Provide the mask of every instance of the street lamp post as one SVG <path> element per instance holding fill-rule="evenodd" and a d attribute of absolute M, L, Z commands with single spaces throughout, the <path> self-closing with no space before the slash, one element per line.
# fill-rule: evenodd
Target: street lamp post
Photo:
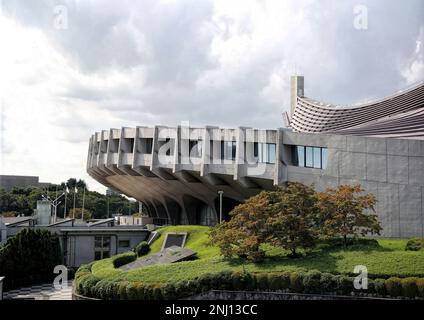
<path fill-rule="evenodd" d="M 219 191 L 218 192 L 220 199 L 220 203 L 219 218 L 219 223 L 222 223 L 222 203 L 224 191 L 221 190 Z"/>
<path fill-rule="evenodd" d="M 53 206 L 54 210 L 54 220 L 53 218 L 54 223 L 57 222 L 57 209 L 58 205 L 62 202 L 58 201 L 65 193 L 63 193 L 59 196 L 55 198 L 57 199 L 52 200 L 49 196 L 46 196 L 42 195 L 42 198 L 45 200 L 50 202 L 51 206 Z"/>

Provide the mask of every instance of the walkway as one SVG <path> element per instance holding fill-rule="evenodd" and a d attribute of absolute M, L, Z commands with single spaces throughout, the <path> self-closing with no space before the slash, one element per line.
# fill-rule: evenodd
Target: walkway
<path fill-rule="evenodd" d="M 31 287 L 27 287 L 4 292 L 3 299 L 15 299 L 38 300 L 72 300 L 72 281 L 68 281 L 67 287 L 59 290 L 55 289 L 52 283 L 39 285 L 35 285 Z"/>

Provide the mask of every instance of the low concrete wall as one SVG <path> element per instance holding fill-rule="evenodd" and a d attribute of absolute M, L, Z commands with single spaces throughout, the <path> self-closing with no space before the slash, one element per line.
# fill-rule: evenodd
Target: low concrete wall
<path fill-rule="evenodd" d="M 313 294 L 304 294 L 294 293 L 274 292 L 248 291 L 235 291 L 215 290 L 211 290 L 211 291 L 186 298 L 185 300 L 398 300 L 393 298 L 366 297 L 356 296 L 327 295 Z"/>

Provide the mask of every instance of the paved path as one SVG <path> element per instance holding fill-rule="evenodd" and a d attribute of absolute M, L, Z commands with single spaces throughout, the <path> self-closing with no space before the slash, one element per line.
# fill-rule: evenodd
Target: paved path
<path fill-rule="evenodd" d="M 19 299 L 42 300 L 72 300 L 72 281 L 68 281 L 67 287 L 62 287 L 64 288 L 58 290 L 54 288 L 53 283 L 32 286 L 13 290 L 6 292 L 4 292 L 3 297 L 5 299 Z"/>

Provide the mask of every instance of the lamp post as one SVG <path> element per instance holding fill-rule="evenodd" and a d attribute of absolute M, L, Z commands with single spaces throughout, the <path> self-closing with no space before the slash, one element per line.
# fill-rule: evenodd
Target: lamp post
<path fill-rule="evenodd" d="M 55 199 L 53 200 L 48 196 L 46 196 L 42 195 L 42 198 L 47 201 L 53 206 L 54 210 L 54 220 L 53 218 L 54 223 L 57 222 L 57 208 L 60 203 L 62 202 L 58 201 L 65 193 L 63 193 Z"/>
<path fill-rule="evenodd" d="M 225 192 L 221 190 L 219 191 L 218 192 L 220 199 L 220 203 L 219 218 L 219 223 L 222 223 L 222 201 L 223 199 L 222 198 L 224 193 Z"/>

